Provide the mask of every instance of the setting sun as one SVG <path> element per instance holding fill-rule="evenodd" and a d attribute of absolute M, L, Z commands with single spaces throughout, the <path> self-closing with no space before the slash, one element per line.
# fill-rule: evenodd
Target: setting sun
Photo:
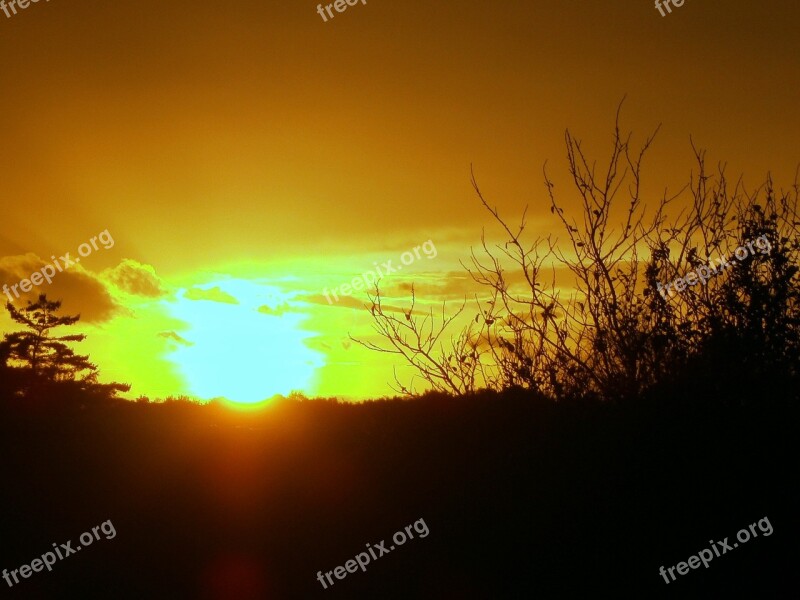
<path fill-rule="evenodd" d="M 294 390 L 305 390 L 311 386 L 315 370 L 324 364 L 322 355 L 308 348 L 303 341 L 314 335 L 300 327 L 308 318 L 300 304 L 276 288 L 236 279 L 227 279 L 180 291 L 176 300 L 164 301 L 170 314 L 186 326 L 172 337 L 176 347 L 165 357 L 176 364 L 180 373 L 184 376 L 189 394 L 204 398 L 223 397 L 234 402 L 249 403 L 258 402 L 276 394 L 287 394 Z"/>

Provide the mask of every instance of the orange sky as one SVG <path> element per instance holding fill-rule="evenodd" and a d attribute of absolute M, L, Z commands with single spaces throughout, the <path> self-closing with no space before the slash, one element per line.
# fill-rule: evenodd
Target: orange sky
<path fill-rule="evenodd" d="M 641 138 L 662 122 L 662 130 L 645 164 L 646 187 L 652 195 L 684 185 L 693 164 L 689 136 L 709 151 L 709 162 L 728 161 L 728 171 L 755 186 L 770 169 L 780 184 L 790 184 L 800 157 L 798 6 L 795 1 L 709 3 L 690 0 L 663 18 L 650 2 L 477 2 L 367 1 L 324 23 L 311 2 L 262 2 L 53 0 L 34 4 L 10 19 L 0 12 L 0 130 L 5 150 L 0 172 L 3 211 L 0 232 L 0 283 L 16 284 L 39 259 L 72 251 L 106 228 L 114 236 L 114 248 L 99 250 L 40 290 L 64 299 L 67 310 L 83 313 L 84 345 L 105 377 L 133 383 L 132 394 L 226 395 L 244 400 L 296 389 L 311 393 L 363 397 L 387 393 L 393 364 L 350 344 L 346 334 L 366 335 L 369 315 L 350 300 L 328 306 L 321 290 L 336 286 L 431 239 L 437 258 L 423 257 L 385 282 L 393 302 L 402 303 L 409 281 L 428 282 L 431 302 L 463 298 L 467 282 L 454 278 L 487 221 L 468 183 L 471 162 L 487 197 L 511 217 L 529 203 L 533 229 L 546 233 L 553 229 L 540 170 L 547 158 L 557 183 L 565 180 L 563 132 L 567 127 L 584 139 L 589 155 L 606 158 L 616 104 L 627 94 L 622 122 Z"/>

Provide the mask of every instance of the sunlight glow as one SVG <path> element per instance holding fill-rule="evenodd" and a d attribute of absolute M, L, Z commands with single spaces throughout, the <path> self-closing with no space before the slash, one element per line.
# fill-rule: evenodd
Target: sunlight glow
<path fill-rule="evenodd" d="M 166 358 L 174 362 L 186 380 L 189 394 L 206 399 L 221 397 L 240 403 L 256 403 L 277 394 L 288 395 L 292 390 L 309 391 L 316 370 L 324 365 L 323 355 L 307 347 L 305 340 L 315 334 L 300 327 L 307 318 L 300 302 L 292 302 L 291 297 L 277 288 L 239 279 L 227 279 L 204 284 L 180 292 L 176 301 L 166 302 L 172 315 L 186 324 L 186 328 L 177 332 L 183 339 Z"/>

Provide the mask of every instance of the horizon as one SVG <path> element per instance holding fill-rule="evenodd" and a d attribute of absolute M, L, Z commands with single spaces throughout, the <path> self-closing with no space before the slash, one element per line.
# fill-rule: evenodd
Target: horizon
<path fill-rule="evenodd" d="M 131 397 L 192 396 L 250 402 L 288 392 L 363 399 L 391 394 L 392 373 L 411 374 L 407 365 L 353 343 L 349 336 L 374 342 L 365 291 L 351 288 L 388 261 L 401 266 L 401 257 L 429 241 L 437 250 L 435 258 L 422 254 L 383 278 L 380 289 L 392 307 L 406 306 L 414 282 L 420 309 L 455 306 L 477 291 L 462 267 L 487 226 L 488 240 L 500 240 L 470 185 L 471 167 L 486 196 L 512 224 L 528 205 L 528 230 L 545 236 L 554 226 L 541 171 L 545 163 L 559 190 L 568 186 L 563 133 L 568 128 L 602 166 L 612 139 L 614 115 L 624 97 L 621 120 L 638 144 L 662 125 L 643 167 L 645 196 L 655 199 L 685 187 L 693 167 L 692 143 L 707 150 L 709 164 L 724 161 L 729 176 L 755 188 L 771 173 L 780 185 L 791 186 L 800 160 L 794 139 L 800 125 L 793 89 L 767 94 L 789 78 L 799 49 L 789 19 L 774 19 L 775 11 L 790 14 L 795 5 L 782 0 L 763 12 L 740 0 L 720 8 L 702 3 L 683 4 L 664 17 L 648 2 L 619 7 L 603 4 L 557 6 L 545 2 L 431 7 L 422 3 L 359 3 L 323 22 L 313 6 L 242 1 L 222 12 L 217 5 L 181 1 L 165 6 L 38 3 L 0 21 L 0 52 L 25 59 L 8 62 L 0 74 L 8 108 L 0 114 L 0 127 L 15 158 L 0 165 L 0 179 L 7 203 L 0 235 L 0 282 L 11 287 L 66 252 L 73 253 L 103 230 L 114 238 L 113 248 L 96 247 L 79 262 L 18 298 L 5 292 L 18 308 L 41 292 L 63 301 L 65 314 L 82 314 L 76 330 L 89 336 L 82 346 L 99 365 L 101 380 L 132 383 Z M 568 212 L 579 206 L 574 193 L 561 197 Z M 0 332 L 13 330 L 6 311 L 1 312 Z M 748 89 L 761 90 L 756 111 Z"/>

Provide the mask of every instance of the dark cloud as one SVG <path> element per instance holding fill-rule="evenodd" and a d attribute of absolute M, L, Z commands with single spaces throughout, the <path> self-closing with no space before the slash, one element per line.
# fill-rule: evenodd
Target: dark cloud
<path fill-rule="evenodd" d="M 191 300 L 206 300 L 220 303 L 231 304 L 239 304 L 239 302 L 236 298 L 220 289 L 220 287 L 216 286 L 206 290 L 198 288 L 190 288 L 184 295 L 185 298 Z"/>
<path fill-rule="evenodd" d="M 49 300 L 62 300 L 62 308 L 65 314 L 80 314 L 82 322 L 95 324 L 108 321 L 121 311 L 121 307 L 115 303 L 104 283 L 94 275 L 76 266 L 67 269 L 52 276 L 50 285 L 45 280 L 40 286 L 34 286 L 29 293 L 24 293 L 18 286 L 19 298 L 10 289 L 22 280 L 30 278 L 32 274 L 51 264 L 43 260 L 33 253 L 22 255 L 10 256 L 0 259 L 0 285 L 7 284 L 14 306 L 24 307 L 28 300 L 35 301 L 39 294 L 46 294 Z M 8 295 L 3 295 L 3 301 L 9 301 Z"/>
<path fill-rule="evenodd" d="M 124 259 L 118 266 L 104 270 L 101 275 L 121 290 L 131 294 L 153 298 L 162 296 L 167 293 L 163 288 L 161 282 L 152 266 L 143 264 L 131 259 Z"/>

